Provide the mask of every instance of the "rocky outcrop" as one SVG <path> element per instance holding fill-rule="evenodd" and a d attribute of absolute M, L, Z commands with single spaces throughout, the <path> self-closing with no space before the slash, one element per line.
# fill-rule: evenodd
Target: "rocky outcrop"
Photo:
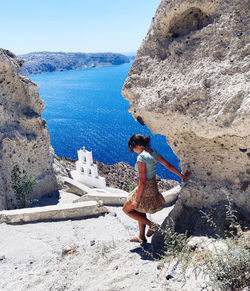
<path fill-rule="evenodd" d="M 95 67 L 111 65 L 119 65 L 130 61 L 129 57 L 121 54 L 115 53 L 76 53 L 54 52 L 36 52 L 17 56 L 21 59 L 25 61 L 21 73 L 25 75 L 34 74 L 38 74 L 46 72 L 65 71 L 70 70 L 91 68 Z"/>
<path fill-rule="evenodd" d="M 12 187 L 11 173 L 15 165 L 19 167 L 21 175 L 30 175 L 36 179 L 37 183 L 33 190 L 31 199 L 38 199 L 44 194 L 57 190 L 57 183 L 52 168 L 52 163 L 53 157 L 50 146 L 50 139 L 46 123 L 41 117 L 45 105 L 39 97 L 38 86 L 29 79 L 20 75 L 19 73 L 21 62 L 16 59 L 15 55 L 8 51 L 0 49 L 0 144 L 0 210 L 13 208 L 18 205 Z"/>
<path fill-rule="evenodd" d="M 130 101 L 130 111 L 136 120 L 147 125 L 152 133 L 165 135 L 169 144 L 181 161 L 181 166 L 184 171 L 190 169 L 193 173 L 191 181 L 183 187 L 180 197 L 172 214 L 178 225 L 193 231 L 201 221 L 199 210 L 203 209 L 214 210 L 229 195 L 238 210 L 245 218 L 249 218 L 250 206 L 250 146 L 250 99 L 248 94 L 247 75 L 249 68 L 249 21 L 248 17 L 249 5 L 247 0 L 238 1 L 230 0 L 179 0 L 171 1 L 163 0 L 158 8 L 147 35 L 138 51 L 136 59 L 132 66 L 123 88 L 123 96 Z M 221 214 L 220 210 L 215 213 L 215 218 Z"/>

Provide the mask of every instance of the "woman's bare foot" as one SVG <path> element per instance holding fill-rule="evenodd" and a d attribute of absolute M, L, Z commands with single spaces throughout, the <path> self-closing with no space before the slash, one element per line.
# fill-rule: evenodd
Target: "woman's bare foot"
<path fill-rule="evenodd" d="M 139 237 L 133 237 L 135 238 L 131 238 L 130 241 L 131 242 L 146 243 L 147 241 L 146 237 L 141 238 Z"/>

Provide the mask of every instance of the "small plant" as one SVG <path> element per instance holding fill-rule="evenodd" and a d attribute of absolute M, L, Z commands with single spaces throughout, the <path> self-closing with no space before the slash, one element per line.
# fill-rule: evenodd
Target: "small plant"
<path fill-rule="evenodd" d="M 15 193 L 16 198 L 19 202 L 21 208 L 25 208 L 30 206 L 35 200 L 30 200 L 30 196 L 33 190 L 33 187 L 37 184 L 37 180 L 31 176 L 29 175 L 22 175 L 18 165 L 15 165 L 12 170 L 11 173 L 11 184 L 13 189 Z"/>
<path fill-rule="evenodd" d="M 185 276 L 187 267 L 191 261 L 191 258 L 193 251 L 187 244 L 187 232 L 183 233 L 179 233 L 175 231 L 175 224 L 173 220 L 171 219 L 164 230 L 160 230 L 164 236 L 164 241 L 162 249 L 160 251 L 160 259 L 166 262 L 169 262 L 174 259 L 177 259 L 175 266 L 175 268 L 179 265 L 180 265 L 182 272 L 183 278 L 185 281 Z"/>
<path fill-rule="evenodd" d="M 186 245 L 187 237 L 187 233 L 179 233 L 175 231 L 175 225 L 173 221 L 169 222 L 164 230 L 160 230 L 164 236 L 164 242 L 163 247 L 161 251 L 163 257 L 175 257 L 179 255 L 184 249 Z"/>
<path fill-rule="evenodd" d="M 107 255 L 107 253 L 111 252 L 111 250 L 115 249 L 117 246 L 114 240 L 110 241 L 112 242 L 104 243 L 103 242 L 99 249 L 98 252 L 103 256 L 101 257 L 106 257 Z"/>
<path fill-rule="evenodd" d="M 217 230 L 217 224 L 215 222 L 211 213 L 207 213 L 201 210 L 200 209 L 200 213 L 204 216 L 201 217 L 204 218 L 210 227 L 211 227 L 215 230 Z"/>
<path fill-rule="evenodd" d="M 223 226 L 224 239 L 219 239 L 225 247 L 215 247 L 213 252 L 210 252 L 209 255 L 205 254 L 201 254 L 202 260 L 200 266 L 197 267 L 202 273 L 210 278 L 209 284 L 217 290 L 227 291 L 232 290 L 241 290 L 245 287 L 249 286 L 250 282 L 250 255 L 249 248 L 244 238 L 244 234 L 239 223 L 237 223 L 237 211 L 233 207 L 232 200 L 227 192 L 226 194 L 227 203 L 225 205 L 225 223 Z M 208 224 L 216 231 L 218 227 L 211 215 L 201 211 Z"/>
<path fill-rule="evenodd" d="M 237 221 L 237 212 L 234 208 L 233 210 L 233 205 L 232 200 L 228 193 L 225 191 L 226 198 L 226 202 L 219 211 L 215 209 L 211 209 L 207 212 L 200 210 L 200 212 L 207 225 L 209 226 L 217 238 L 218 238 L 225 237 L 223 238 L 237 236 L 237 234 L 240 228 L 240 226 Z"/>
<path fill-rule="evenodd" d="M 179 233 L 176 232 L 174 222 L 170 220 L 164 231 L 160 229 L 164 238 L 162 247 L 156 250 L 153 245 L 151 251 L 143 247 L 143 251 L 151 260 L 163 260 L 163 262 L 177 260 L 175 267 L 180 264 L 184 280 L 187 267 L 191 264 L 192 269 L 197 275 L 201 273 L 207 278 L 209 278 L 208 284 L 215 290 L 228 291 L 238 291 L 250 285 L 250 258 L 249 243 L 245 237 L 240 225 L 237 221 L 238 212 L 233 207 L 232 199 L 226 194 L 227 202 L 224 206 L 224 211 L 219 212 L 220 216 L 218 221 L 218 212 L 212 210 L 209 214 L 201 210 L 201 212 L 208 225 L 216 232 L 221 234 L 221 236 L 217 235 L 213 250 L 206 250 L 198 251 L 187 244 L 187 234 Z M 218 222 L 223 222 L 220 226 Z M 195 256 L 191 256 L 194 252 Z"/>
<path fill-rule="evenodd" d="M 245 287 L 249 286 L 250 282 L 250 253 L 242 239 L 239 241 L 229 238 L 223 241 L 226 247 L 220 248 L 216 247 L 213 253 L 212 251 L 209 256 L 207 255 L 202 256 L 203 265 L 202 270 L 203 274 L 209 276 L 209 285 L 217 290 L 227 291 L 232 290 L 241 290 Z"/>
<path fill-rule="evenodd" d="M 226 194 L 227 202 L 229 202 L 225 205 L 226 209 L 226 217 L 225 219 L 228 224 L 229 222 L 229 226 L 228 229 L 225 229 L 225 235 L 228 236 L 233 236 L 238 235 L 238 234 L 241 230 L 240 226 L 237 222 L 237 211 L 233 209 L 232 202 L 232 200 L 228 194 L 229 193 L 224 193 Z"/>
<path fill-rule="evenodd" d="M 237 211 L 233 209 L 232 203 L 232 199 L 231 198 L 228 194 L 227 192 L 226 195 L 226 196 L 228 204 L 225 205 L 226 209 L 226 221 L 230 222 L 230 225 L 235 223 L 237 219 L 237 215 L 236 217 Z"/>
<path fill-rule="evenodd" d="M 179 233 L 175 231 L 175 225 L 172 219 L 166 226 L 164 230 L 160 228 L 158 230 L 163 236 L 163 243 L 161 247 L 156 247 L 152 246 L 152 252 L 146 250 L 143 246 L 143 251 L 147 256 L 153 260 L 160 260 L 164 262 L 168 262 L 173 259 L 177 259 L 176 267 L 180 263 L 182 270 L 184 276 L 186 268 L 190 261 L 191 253 L 192 255 L 192 250 L 187 244 L 187 233 Z"/>

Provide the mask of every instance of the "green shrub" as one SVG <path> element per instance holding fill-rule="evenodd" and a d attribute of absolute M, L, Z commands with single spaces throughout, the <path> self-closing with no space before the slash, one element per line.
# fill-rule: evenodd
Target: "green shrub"
<path fill-rule="evenodd" d="M 221 237 L 217 236 L 216 242 L 220 242 L 220 244 L 214 244 L 214 249 L 199 251 L 193 256 L 195 250 L 191 249 L 187 244 L 187 234 L 179 233 L 175 232 L 174 222 L 170 221 L 165 230 L 159 229 L 162 233 L 164 239 L 161 249 L 154 249 L 153 245 L 151 253 L 144 247 L 144 253 L 154 260 L 163 260 L 164 262 L 177 259 L 176 267 L 180 263 L 182 270 L 184 281 L 185 279 L 185 272 L 189 264 L 197 274 L 202 274 L 210 280 L 206 283 L 214 289 L 212 290 L 231 291 L 241 290 L 250 285 L 250 253 L 248 244 L 243 231 L 240 225 L 237 221 L 238 213 L 233 207 L 231 196 L 226 195 L 227 202 L 224 206 L 224 213 L 220 213 L 223 224 L 219 225 L 213 210 L 209 213 L 201 212 L 207 223 L 213 229 L 222 233 Z"/>
<path fill-rule="evenodd" d="M 172 222 L 168 223 L 165 229 L 161 231 L 164 237 L 164 241 L 163 246 L 161 250 L 161 255 L 164 259 L 166 257 L 168 258 L 172 256 L 173 257 L 177 256 L 185 250 L 186 243 L 187 239 L 187 233 L 179 233 L 175 231 L 175 226 L 173 221 L 170 221 Z"/>
<path fill-rule="evenodd" d="M 176 266 L 180 264 L 184 279 L 185 275 L 185 271 L 187 267 L 191 260 L 192 250 L 187 244 L 187 233 L 179 233 L 175 231 L 175 225 L 173 220 L 170 220 L 166 226 L 164 230 L 159 227 L 158 231 L 160 231 L 163 237 L 163 242 L 160 247 L 157 244 L 156 246 L 152 245 L 152 249 L 151 252 L 147 250 L 142 246 L 144 253 L 153 260 L 159 260 L 163 262 L 169 262 L 174 259 L 177 259 Z"/>
<path fill-rule="evenodd" d="M 232 290 L 243 290 L 241 289 L 250 285 L 250 250 L 244 237 L 244 233 L 239 223 L 237 223 L 237 211 L 233 208 L 232 199 L 226 192 L 226 196 L 227 202 L 225 206 L 225 223 L 223 226 L 224 239 L 217 239 L 223 243 L 225 247 L 215 247 L 213 252 L 210 252 L 208 256 L 207 254 L 202 255 L 202 261 L 198 269 L 204 274 L 209 276 L 209 284 L 217 290 L 227 291 Z M 211 214 L 201 211 L 208 224 L 216 230 L 218 230 L 218 226 L 215 222 Z"/>
<path fill-rule="evenodd" d="M 37 184 L 37 180 L 33 177 L 29 175 L 22 175 L 18 165 L 15 165 L 12 170 L 11 173 L 11 185 L 15 193 L 16 198 L 19 203 L 20 208 L 25 208 L 30 206 L 35 200 L 30 200 L 30 196 L 33 190 L 33 187 Z"/>
<path fill-rule="evenodd" d="M 179 264 L 182 271 L 183 278 L 185 281 L 185 276 L 187 267 L 192 260 L 192 257 L 193 251 L 187 244 L 187 238 L 188 240 L 187 232 L 185 233 L 179 233 L 175 231 L 175 225 L 173 220 L 172 220 L 167 224 L 165 229 L 161 231 L 164 236 L 163 246 L 162 247 L 159 253 L 159 255 L 160 259 L 166 262 L 168 262 L 172 260 L 173 259 L 177 259 L 175 266 L 176 268 Z"/>
<path fill-rule="evenodd" d="M 250 282 L 250 254 L 249 250 L 246 245 L 243 238 L 237 240 L 230 238 L 225 239 L 227 240 L 223 240 L 225 246 L 222 248 L 215 247 L 214 251 L 207 255 L 202 256 L 203 261 L 201 266 L 199 267 L 203 274 L 208 276 L 210 280 L 209 285 L 217 290 L 227 291 L 232 290 L 241 290 L 245 287 L 249 286 Z"/>

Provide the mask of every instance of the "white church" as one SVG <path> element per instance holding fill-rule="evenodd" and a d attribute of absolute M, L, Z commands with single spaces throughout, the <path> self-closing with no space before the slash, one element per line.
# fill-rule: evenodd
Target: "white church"
<path fill-rule="evenodd" d="M 81 149 L 77 151 L 78 155 L 78 160 L 76 163 L 76 170 L 71 171 L 72 178 L 82 183 L 87 186 L 91 187 L 100 188 L 105 188 L 106 186 L 106 181 L 104 177 L 102 177 L 98 176 L 98 172 L 97 165 L 93 163 L 92 151 L 87 151 L 84 146 L 83 149 Z"/>

